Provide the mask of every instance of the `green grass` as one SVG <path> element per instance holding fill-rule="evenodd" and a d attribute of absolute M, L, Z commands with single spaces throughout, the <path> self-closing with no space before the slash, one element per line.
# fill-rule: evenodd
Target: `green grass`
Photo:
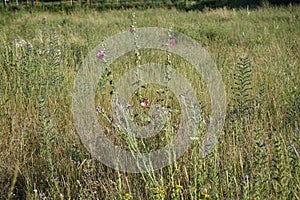
<path fill-rule="evenodd" d="M 177 199 L 201 199 L 207 194 L 213 199 L 300 199 L 300 132 L 299 128 L 300 98 L 300 6 L 290 6 L 288 7 L 268 7 L 251 10 L 230 10 L 224 9 L 184 12 L 173 9 L 125 10 L 97 12 L 93 11 L 78 11 L 70 13 L 54 13 L 34 11 L 1 12 L 0 25 L 0 174 L 0 199 Z M 80 141 L 79 136 L 74 127 L 72 112 L 72 93 L 75 76 L 87 54 L 103 40 L 121 31 L 130 29 L 132 12 L 136 12 L 136 27 L 156 27 L 172 28 L 193 38 L 206 48 L 216 63 L 224 82 L 227 95 L 227 113 L 224 131 L 212 153 L 203 159 L 199 153 L 199 142 L 194 141 L 188 153 L 171 165 L 160 170 L 143 174 L 133 174 L 120 172 L 109 168 L 92 158 Z M 149 85 L 136 91 L 137 95 L 128 101 L 138 109 L 132 111 L 140 114 L 141 118 L 136 118 L 139 124 L 147 124 L 147 108 L 138 107 L 140 97 L 148 97 L 151 101 L 162 100 L 170 109 L 171 116 L 168 120 L 165 129 L 159 136 L 145 140 L 133 140 L 114 128 L 115 124 L 107 116 L 111 114 L 110 101 L 115 82 L 128 70 L 134 67 L 136 62 L 142 64 L 150 62 L 159 63 L 169 63 L 189 80 L 195 90 L 201 109 L 200 116 L 206 118 L 210 116 L 210 100 L 204 81 L 193 70 L 190 64 L 178 56 L 168 55 L 161 51 L 141 51 L 141 60 L 137 59 L 133 52 L 116 60 L 99 82 L 95 100 L 97 105 L 106 111 L 99 114 L 99 121 L 105 129 L 105 133 L 119 145 L 132 151 L 147 151 L 165 146 L 177 130 L 173 124 L 178 122 L 179 104 L 172 92 L 167 92 L 161 97 L 157 95 L 156 90 L 167 89 L 157 85 Z M 201 123 L 195 133 L 200 138 L 206 131 L 206 123 Z M 31 43 L 20 45 L 21 39 Z"/>

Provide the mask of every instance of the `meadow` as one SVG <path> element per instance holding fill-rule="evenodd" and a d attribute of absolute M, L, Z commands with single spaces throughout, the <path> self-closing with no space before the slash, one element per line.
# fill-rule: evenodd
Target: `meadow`
<path fill-rule="evenodd" d="M 174 9 L 160 9 L 134 10 L 136 9 L 98 11 L 86 9 L 69 12 L 49 12 L 36 10 L 11 12 L 3 10 L 0 14 L 0 175 L 0 199 L 190 199 L 263 200 L 267 199 L 300 200 L 300 73 L 300 6 L 283 6 L 273 7 L 267 6 L 253 9 L 205 9 L 201 11 L 181 11 Z M 223 130 L 212 152 L 204 157 L 199 150 L 202 136 L 206 133 L 211 110 L 210 99 L 205 83 L 202 78 L 187 61 L 178 56 L 157 50 L 144 50 L 129 53 L 117 59 L 99 79 L 95 100 L 95 111 L 106 135 L 118 145 L 133 152 L 151 152 L 166 145 L 173 137 L 176 132 L 180 113 L 180 107 L 175 95 L 165 87 L 153 84 L 140 87 L 128 101 L 132 105 L 134 118 L 140 126 L 150 123 L 148 106 L 140 106 L 140 100 L 146 97 L 150 100 L 150 105 L 159 102 L 168 109 L 169 117 L 162 132 L 153 138 L 134 140 L 118 129 L 110 105 L 116 82 L 124 73 L 139 64 L 152 63 L 168 64 L 178 71 L 189 81 L 196 92 L 198 124 L 190 149 L 178 160 L 165 168 L 144 173 L 128 173 L 109 168 L 92 157 L 81 141 L 74 125 L 72 107 L 72 98 L 75 77 L 89 52 L 105 39 L 122 31 L 130 31 L 131 24 L 137 27 L 162 27 L 183 33 L 199 42 L 209 53 L 215 62 L 224 82 L 227 102 L 226 118 Z"/>

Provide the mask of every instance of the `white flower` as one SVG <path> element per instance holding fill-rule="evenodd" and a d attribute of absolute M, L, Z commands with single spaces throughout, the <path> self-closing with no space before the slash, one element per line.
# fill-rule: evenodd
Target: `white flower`
<path fill-rule="evenodd" d="M 189 138 L 193 141 L 195 141 L 199 140 L 199 137 L 191 137 Z"/>

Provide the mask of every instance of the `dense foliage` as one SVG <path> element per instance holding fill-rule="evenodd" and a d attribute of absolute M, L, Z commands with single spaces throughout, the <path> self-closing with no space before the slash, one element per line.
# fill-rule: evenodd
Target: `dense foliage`
<path fill-rule="evenodd" d="M 67 0 L 68 1 L 60 0 L 40 0 L 39 4 L 36 0 L 28 0 L 26 4 L 26 0 L 17 1 L 13 0 L 3 0 L 4 7 L 13 6 L 14 11 L 21 8 L 16 7 L 16 4 L 21 5 L 29 7 L 39 7 L 45 10 L 50 10 L 54 11 L 58 10 L 65 9 L 69 10 L 75 6 L 78 5 L 85 7 L 87 6 L 93 8 L 100 10 L 113 9 L 121 9 L 137 8 L 142 9 L 159 7 L 160 8 L 175 8 L 185 10 L 202 10 L 205 8 L 211 8 L 226 7 L 230 8 L 253 7 L 269 5 L 281 5 L 296 4 L 300 3 L 300 0 L 89 0 L 85 1 Z"/>

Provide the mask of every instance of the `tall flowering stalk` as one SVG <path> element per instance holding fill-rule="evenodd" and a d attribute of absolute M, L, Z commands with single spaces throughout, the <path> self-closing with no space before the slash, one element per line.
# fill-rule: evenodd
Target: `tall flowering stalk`
<path fill-rule="evenodd" d="M 135 13 L 132 13 L 131 18 L 131 25 L 129 30 L 131 34 L 132 34 L 134 38 L 135 52 L 135 64 L 137 65 L 136 70 L 136 75 L 138 78 L 138 83 L 140 83 L 142 81 L 140 75 L 140 71 L 141 55 L 139 50 L 139 46 L 137 41 L 138 39 L 138 35 L 136 31 L 136 24 L 137 24 L 135 20 Z M 137 93 L 136 93 L 140 101 L 142 100 L 142 96 L 141 94 L 140 87 Z"/>
<path fill-rule="evenodd" d="M 170 48 L 174 48 L 176 44 L 176 40 L 174 36 L 173 29 L 172 31 L 172 26 L 171 26 L 168 31 L 168 37 L 167 42 L 163 43 L 162 46 L 165 47 L 166 47 L 166 52 L 167 56 L 165 64 L 167 65 L 171 65 L 172 63 L 170 57 L 171 57 Z M 166 68 L 165 75 L 164 73 L 165 77 L 166 83 L 165 83 L 168 89 L 168 84 L 171 79 L 169 71 Z M 167 91 L 168 93 L 168 90 Z"/>
<path fill-rule="evenodd" d="M 42 129 L 42 142 L 41 142 L 43 150 L 44 150 L 43 155 L 48 165 L 50 172 L 50 174 L 48 178 L 47 176 L 47 180 L 53 190 L 51 191 L 54 196 L 56 193 L 60 193 L 58 170 L 56 164 L 56 163 L 51 153 L 54 146 L 54 143 L 57 142 L 57 138 L 53 130 L 53 128 L 51 124 L 49 113 L 47 112 L 46 101 L 44 97 L 43 96 L 38 99 L 39 107 L 39 117 L 40 125 Z"/>

